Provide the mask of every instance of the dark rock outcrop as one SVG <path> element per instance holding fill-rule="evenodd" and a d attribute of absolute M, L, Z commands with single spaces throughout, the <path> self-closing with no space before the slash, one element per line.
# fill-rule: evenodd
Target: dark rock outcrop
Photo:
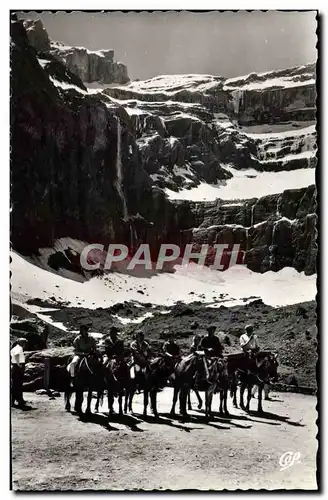
<path fill-rule="evenodd" d="M 285 191 L 281 194 L 235 202 L 170 202 L 161 188 L 180 189 L 197 185 L 201 182 L 215 183 L 220 179 L 228 179 L 232 174 L 224 165 L 229 162 L 239 169 L 252 167 L 263 171 L 263 158 L 259 158 L 259 152 L 291 148 L 289 137 L 278 146 L 274 139 L 259 143 L 229 122 L 229 118 L 212 114 L 210 100 L 220 99 L 224 94 L 224 78 L 205 76 L 197 81 L 197 89 L 193 88 L 193 80 L 184 88 L 186 77 L 182 75 L 183 83 L 177 78 L 172 91 L 145 92 L 143 104 L 130 101 L 124 107 L 109 96 L 122 97 L 132 86 L 110 89 L 104 93 L 90 95 L 80 78 L 49 52 L 36 52 L 29 43 L 22 22 L 11 22 L 12 37 L 11 109 L 12 183 L 12 246 L 24 255 L 37 254 L 40 247 L 51 247 L 58 238 L 69 236 L 85 242 L 110 243 L 124 243 L 131 247 L 144 242 L 150 243 L 154 259 L 161 243 L 177 243 L 183 249 L 186 243 L 240 243 L 249 267 L 255 271 L 278 270 L 289 264 L 308 273 L 315 272 L 316 240 L 315 187 Z M 311 130 L 303 135 L 297 132 L 297 154 L 314 149 L 315 139 Z M 54 266 L 62 265 L 57 256 L 51 260 Z M 221 107 L 227 111 L 227 101 L 222 98 Z M 73 257 L 70 270 L 77 271 Z M 139 94 L 143 82 L 137 82 Z M 157 100 L 163 92 L 163 103 Z"/>
<path fill-rule="evenodd" d="M 28 39 L 32 47 L 34 47 L 37 52 L 45 52 L 49 51 L 51 47 L 51 43 L 48 34 L 41 21 L 42 20 L 36 19 L 38 20 L 24 20 L 24 27 L 25 27 Z"/>
<path fill-rule="evenodd" d="M 112 84 L 113 83 L 124 84 L 129 81 L 127 68 L 124 64 L 114 61 L 114 50 L 108 50 L 90 51 L 82 47 L 71 47 L 59 42 L 51 42 L 47 32 L 43 26 L 41 20 L 25 20 L 24 24 L 30 44 L 39 53 L 50 53 L 61 62 L 65 64 L 67 68 L 84 82 L 90 83 L 95 82 Z"/>

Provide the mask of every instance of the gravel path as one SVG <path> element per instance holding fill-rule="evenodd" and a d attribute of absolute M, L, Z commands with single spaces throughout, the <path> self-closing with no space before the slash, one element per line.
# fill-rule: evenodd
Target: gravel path
<path fill-rule="evenodd" d="M 264 402 L 265 415 L 247 414 L 230 406 L 232 416 L 228 418 L 217 417 L 207 424 L 201 411 L 191 411 L 192 419 L 186 423 L 168 418 L 172 393 L 168 387 L 159 396 L 159 411 L 163 414 L 159 422 L 155 422 L 151 416 L 146 419 L 140 416 L 142 395 L 136 395 L 134 407 L 135 415 L 112 419 L 108 427 L 105 403 L 98 415 L 94 415 L 87 421 L 64 411 L 63 397 L 50 401 L 47 396 L 25 394 L 32 408 L 29 412 L 12 408 L 12 445 L 13 489 L 18 490 L 57 490 L 106 489 L 119 490 L 130 489 L 163 490 L 200 489 L 204 490 L 241 489 L 316 489 L 316 398 L 297 394 L 272 394 L 274 401 Z M 281 455 L 287 452 L 300 453 L 299 460 L 281 472 L 279 462 Z M 252 400 L 252 407 L 256 409 L 257 401 Z M 214 402 L 214 410 L 217 406 L 216 396 Z"/>

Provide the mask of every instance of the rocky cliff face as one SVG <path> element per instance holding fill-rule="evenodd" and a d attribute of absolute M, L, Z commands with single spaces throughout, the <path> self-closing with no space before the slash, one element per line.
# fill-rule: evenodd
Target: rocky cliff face
<path fill-rule="evenodd" d="M 315 272 L 316 248 L 316 200 L 312 174 L 316 161 L 315 127 L 309 115 L 294 114 L 292 122 L 286 122 L 285 108 L 300 101 L 294 89 L 308 87 L 308 109 L 314 104 L 314 86 L 304 74 L 311 69 L 291 70 L 277 76 L 295 84 L 288 89 L 279 89 L 284 98 L 271 100 L 271 90 L 246 90 L 236 106 L 236 91 L 242 86 L 254 84 L 255 78 L 228 81 L 224 78 L 205 75 L 176 75 L 90 92 L 83 83 L 93 78 L 107 78 L 103 64 L 114 64 L 112 51 L 93 56 L 87 49 L 63 48 L 47 40 L 42 29 L 15 21 L 11 25 L 12 47 L 11 154 L 12 168 L 12 244 L 17 251 L 26 254 L 38 253 L 39 247 L 52 247 L 58 238 L 68 237 L 87 242 L 121 242 L 132 246 L 144 242 L 150 243 L 155 256 L 161 243 L 178 243 L 183 247 L 187 243 L 239 243 L 246 254 L 247 266 L 258 272 L 275 271 L 289 265 L 309 274 Z M 262 119 L 254 112 L 251 119 L 245 118 L 262 103 L 275 108 L 275 118 L 268 114 Z M 202 201 L 194 195 L 210 187 L 217 201 Z M 286 182 L 275 187 L 274 181 L 287 173 Z M 253 128 L 262 124 L 260 133 Z M 202 198 L 208 199 L 208 190 Z"/>
<path fill-rule="evenodd" d="M 38 53 L 49 53 L 53 55 L 60 61 L 64 63 L 71 72 L 80 78 L 83 82 L 88 83 L 97 82 L 109 84 L 113 83 L 126 84 L 129 80 L 127 68 L 124 64 L 114 61 L 114 50 L 107 50 L 91 51 L 82 47 L 71 47 L 59 42 L 50 42 L 48 35 L 40 20 L 28 20 L 24 22 L 29 41 Z"/>

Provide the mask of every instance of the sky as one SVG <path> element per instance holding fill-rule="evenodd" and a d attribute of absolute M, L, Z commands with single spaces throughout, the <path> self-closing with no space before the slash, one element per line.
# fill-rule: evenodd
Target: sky
<path fill-rule="evenodd" d="M 50 13 L 45 11 L 41 14 L 29 13 L 19 16 L 27 18 L 40 18 L 51 39 L 63 42 L 68 45 L 83 46 L 91 50 L 108 49 L 113 48 L 115 52 L 115 60 L 127 65 L 130 79 L 144 79 L 163 74 L 202 73 L 230 77 L 290 67 L 315 62 L 317 58 L 316 43 L 316 11 L 302 12 L 271 11 L 205 12 L 131 12 L 125 13 L 117 11 L 107 13 L 75 12 L 68 14 L 64 12 Z"/>

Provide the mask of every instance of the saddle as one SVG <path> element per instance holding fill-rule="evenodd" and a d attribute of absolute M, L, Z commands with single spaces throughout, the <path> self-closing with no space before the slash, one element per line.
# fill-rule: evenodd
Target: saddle
<path fill-rule="evenodd" d="M 76 373 L 77 373 L 81 370 L 81 366 L 82 368 L 84 364 L 91 374 L 93 374 L 93 372 L 87 359 L 89 355 L 84 355 L 86 356 L 82 356 L 80 360 L 78 362 L 76 366 Z M 68 372 L 70 372 L 71 362 L 72 364 L 72 359 L 71 359 L 66 368 Z"/>

